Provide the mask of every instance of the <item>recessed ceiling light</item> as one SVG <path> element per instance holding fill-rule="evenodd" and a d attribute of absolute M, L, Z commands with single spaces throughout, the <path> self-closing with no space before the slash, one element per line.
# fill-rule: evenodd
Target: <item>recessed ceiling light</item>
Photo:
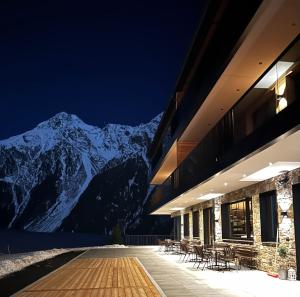
<path fill-rule="evenodd" d="M 173 207 L 175 208 L 170 208 L 171 211 L 177 211 L 185 209 L 182 207 Z"/>
<path fill-rule="evenodd" d="M 262 181 L 276 176 L 281 174 L 282 172 L 289 171 L 293 170 L 300 167 L 300 162 L 277 162 L 264 168 L 240 180 L 241 181 Z"/>
<path fill-rule="evenodd" d="M 207 194 L 206 194 L 197 198 L 199 200 L 208 200 L 216 198 L 221 196 L 225 194 L 221 193 L 209 193 Z"/>
<path fill-rule="evenodd" d="M 226 182 L 225 181 L 224 186 L 227 186 L 229 184 Z"/>

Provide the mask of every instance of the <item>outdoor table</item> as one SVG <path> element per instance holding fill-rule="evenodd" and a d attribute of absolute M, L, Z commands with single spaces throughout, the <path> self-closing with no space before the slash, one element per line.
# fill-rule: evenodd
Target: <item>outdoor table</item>
<path fill-rule="evenodd" d="M 210 250 L 214 255 L 215 263 L 209 267 L 208 268 L 219 270 L 220 270 L 221 265 L 218 262 L 218 257 L 219 253 L 223 251 L 223 248 L 219 247 L 213 247 L 211 248 L 207 248 L 207 250 Z"/>

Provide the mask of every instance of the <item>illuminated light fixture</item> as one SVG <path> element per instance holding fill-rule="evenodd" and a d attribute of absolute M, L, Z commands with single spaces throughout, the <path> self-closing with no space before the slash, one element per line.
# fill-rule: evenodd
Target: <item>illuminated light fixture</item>
<path fill-rule="evenodd" d="M 245 174 L 244 174 L 242 175 L 244 179 L 247 175 Z"/>
<path fill-rule="evenodd" d="M 285 74 L 294 63 L 292 62 L 278 61 L 264 76 L 256 85 L 255 88 L 270 88 L 281 76 Z"/>
<path fill-rule="evenodd" d="M 269 166 L 272 166 L 274 164 L 271 162 L 269 162 Z"/>
<path fill-rule="evenodd" d="M 300 167 L 300 162 L 277 162 L 256 172 L 240 180 L 241 181 L 262 181 L 276 176 L 282 174 L 283 171 L 290 171 Z"/>
<path fill-rule="evenodd" d="M 279 96 L 283 96 L 286 86 L 286 77 L 284 77 L 282 78 L 276 82 L 275 87 L 275 94 Z"/>
<path fill-rule="evenodd" d="M 224 186 L 227 186 L 229 184 L 226 182 L 225 181 Z"/>
<path fill-rule="evenodd" d="M 216 198 L 221 196 L 225 194 L 223 193 L 209 193 L 207 194 L 206 194 L 197 198 L 199 200 L 208 200 Z"/>
<path fill-rule="evenodd" d="M 175 208 L 170 208 L 171 211 L 179 211 L 185 209 L 182 207 L 173 207 Z"/>
<path fill-rule="evenodd" d="M 277 114 L 287 107 L 288 104 L 286 98 L 282 97 L 280 97 L 276 100 L 278 100 L 278 104 L 276 110 L 276 112 Z"/>

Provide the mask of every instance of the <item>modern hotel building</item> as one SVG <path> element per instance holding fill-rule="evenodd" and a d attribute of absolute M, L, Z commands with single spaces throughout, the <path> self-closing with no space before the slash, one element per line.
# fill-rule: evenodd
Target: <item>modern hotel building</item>
<path fill-rule="evenodd" d="M 152 165 L 151 184 L 156 185 L 150 200 L 152 215 L 170 215 L 174 220 L 174 231 L 177 238 L 199 238 L 205 244 L 221 241 L 255 246 L 257 251 L 257 267 L 262 270 L 273 271 L 283 262 L 297 270 L 300 279 L 300 60 L 300 0 L 222 1 L 211 0 L 206 3 L 198 29 L 173 93 L 163 116 L 150 150 Z M 288 257 L 282 260 L 277 254 L 278 244 L 288 247 Z"/>

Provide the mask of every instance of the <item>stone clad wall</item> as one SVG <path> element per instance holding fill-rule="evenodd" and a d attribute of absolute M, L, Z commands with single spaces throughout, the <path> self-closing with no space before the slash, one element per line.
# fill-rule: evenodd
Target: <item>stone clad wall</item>
<path fill-rule="evenodd" d="M 296 269 L 295 237 L 294 228 L 294 215 L 292 205 L 292 185 L 297 182 L 299 182 L 300 171 L 299 169 L 276 177 L 227 194 L 221 197 L 222 203 L 227 203 L 237 201 L 247 197 L 252 197 L 253 217 L 253 233 L 254 241 L 253 243 L 258 252 L 257 261 L 257 265 L 260 270 L 274 272 L 278 270 L 279 266 L 291 266 Z M 261 238 L 260 206 L 259 203 L 259 193 L 268 192 L 276 189 L 278 208 L 279 238 L 280 244 L 286 245 L 289 249 L 289 254 L 287 258 L 283 259 L 278 256 L 276 243 L 262 243 Z M 288 211 L 288 218 L 282 218 L 282 211 Z"/>
<path fill-rule="evenodd" d="M 216 241 L 222 241 L 222 229 L 221 204 L 238 201 L 247 197 L 252 197 L 253 219 L 253 243 L 258 252 L 257 261 L 258 269 L 270 272 L 276 272 L 280 266 L 290 266 L 296 269 L 296 258 L 295 239 L 292 185 L 300 182 L 300 169 L 295 170 L 276 177 L 227 194 L 221 197 L 200 203 L 189 208 L 185 209 L 184 213 L 190 213 L 190 236 L 192 239 L 192 210 L 199 210 L 200 238 L 202 242 L 204 241 L 203 222 L 203 209 L 210 207 L 214 207 L 215 217 L 215 237 Z M 264 192 L 276 190 L 278 209 L 279 237 L 280 244 L 286 245 L 289 250 L 287 259 L 282 259 L 278 256 L 276 243 L 262 243 L 261 238 L 260 205 L 259 200 L 259 194 Z M 281 212 L 287 212 L 288 217 L 283 217 Z"/>
<path fill-rule="evenodd" d="M 222 233 L 221 216 L 221 206 L 222 202 L 220 197 L 219 197 L 215 199 L 214 207 L 215 223 L 215 241 L 221 241 L 222 239 Z"/>

